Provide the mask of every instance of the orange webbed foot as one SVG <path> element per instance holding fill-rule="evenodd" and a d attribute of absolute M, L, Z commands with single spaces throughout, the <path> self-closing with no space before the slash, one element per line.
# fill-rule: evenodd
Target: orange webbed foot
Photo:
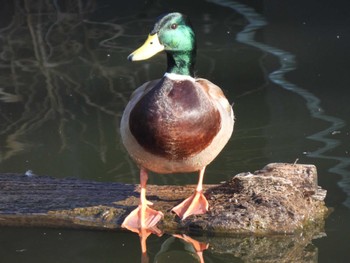
<path fill-rule="evenodd" d="M 198 192 L 197 190 L 193 195 L 186 199 L 181 203 L 172 209 L 173 213 L 174 212 L 183 220 L 189 216 L 192 215 L 204 214 L 208 211 L 209 205 L 207 200 L 202 191 Z"/>
<path fill-rule="evenodd" d="M 163 217 L 164 216 L 162 212 L 158 211 L 155 210 L 147 206 L 146 205 L 143 209 L 142 205 L 139 205 L 136 209 L 131 212 L 124 220 L 122 224 L 122 227 L 128 229 L 132 231 L 136 229 L 150 229 L 154 227 Z"/>

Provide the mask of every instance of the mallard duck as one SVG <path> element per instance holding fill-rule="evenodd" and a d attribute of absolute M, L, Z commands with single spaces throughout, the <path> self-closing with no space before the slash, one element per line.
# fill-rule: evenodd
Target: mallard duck
<path fill-rule="evenodd" d="M 164 174 L 174 173 L 199 172 L 199 179 L 194 194 L 172 209 L 182 220 L 191 215 L 202 214 L 208 212 L 208 202 L 204 196 L 202 186 L 205 168 L 220 152 L 227 143 L 233 131 L 234 117 L 232 108 L 220 88 L 206 79 L 194 77 L 194 67 L 196 52 L 196 43 L 194 31 L 187 17 L 179 13 L 168 13 L 158 19 L 144 44 L 127 57 L 131 61 L 137 61 L 147 59 L 162 51 L 166 51 L 167 59 L 167 68 L 163 78 L 147 82 L 135 90 L 123 114 L 121 122 L 121 135 L 124 146 L 132 158 L 140 168 L 140 205 L 125 218 L 122 226 L 129 229 L 152 228 L 163 217 L 163 213 L 149 207 L 152 203 L 146 199 L 146 186 L 148 178 L 148 171 Z"/>

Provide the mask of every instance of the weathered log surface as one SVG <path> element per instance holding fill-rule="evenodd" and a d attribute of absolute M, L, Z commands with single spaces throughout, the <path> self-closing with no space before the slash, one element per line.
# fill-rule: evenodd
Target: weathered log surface
<path fill-rule="evenodd" d="M 261 170 L 252 173 L 242 173 L 235 176 L 230 180 L 219 185 L 205 185 L 204 189 L 210 205 L 210 210 L 206 215 L 192 216 L 182 222 L 169 210 L 193 192 L 195 186 L 162 186 L 148 185 L 147 190 L 148 199 L 154 203 L 154 208 L 163 212 L 165 216 L 159 225 L 160 229 L 169 232 L 175 232 L 179 231 L 190 232 L 236 234 L 279 234 L 294 233 L 310 226 L 322 229 L 327 212 L 324 200 L 326 192 L 317 185 L 317 174 L 316 167 L 312 165 L 276 163 L 268 165 Z M 65 227 L 76 228 L 119 229 L 124 218 L 138 203 L 138 185 L 88 181 L 77 179 L 57 179 L 45 176 L 28 176 L 21 174 L 0 174 L 0 225 Z"/>

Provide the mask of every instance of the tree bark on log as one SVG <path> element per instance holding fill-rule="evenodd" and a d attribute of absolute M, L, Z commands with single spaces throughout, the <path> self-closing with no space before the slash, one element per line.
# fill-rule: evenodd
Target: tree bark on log
<path fill-rule="evenodd" d="M 208 213 L 204 215 L 192 216 L 183 221 L 170 212 L 171 208 L 193 193 L 195 186 L 164 186 L 148 185 L 147 190 L 148 199 L 154 203 L 154 208 L 163 212 L 164 216 L 158 227 L 165 232 L 172 233 L 176 232 L 222 234 L 289 234 L 302 231 L 306 228 L 316 228 L 322 231 L 327 211 L 324 201 L 327 192 L 317 185 L 317 173 L 315 165 L 272 163 L 253 173 L 241 173 L 224 183 L 217 185 L 204 185 L 205 194 L 209 202 L 210 208 Z M 77 179 L 60 179 L 44 176 L 17 174 L 0 174 L 0 226 L 41 226 L 75 228 L 120 229 L 122 221 L 138 204 L 139 185 L 89 181 Z"/>

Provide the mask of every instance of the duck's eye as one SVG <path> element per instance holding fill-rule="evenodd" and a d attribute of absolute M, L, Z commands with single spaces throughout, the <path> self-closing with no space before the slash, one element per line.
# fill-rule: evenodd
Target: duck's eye
<path fill-rule="evenodd" d="M 171 29 L 175 30 L 178 26 L 179 25 L 175 23 L 171 25 Z"/>

